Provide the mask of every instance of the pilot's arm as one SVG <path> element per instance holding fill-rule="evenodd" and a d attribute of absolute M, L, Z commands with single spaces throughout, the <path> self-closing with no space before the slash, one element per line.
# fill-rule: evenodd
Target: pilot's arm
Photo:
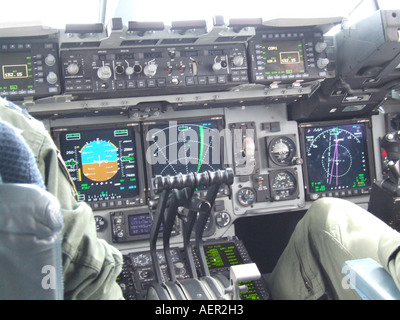
<path fill-rule="evenodd" d="M 62 248 L 63 258 L 64 292 L 64 299 L 123 299 L 122 292 L 116 281 L 122 267 L 122 256 L 118 250 L 103 240 L 97 238 L 94 217 L 91 209 L 87 204 L 76 201 L 76 191 L 65 166 L 52 139 L 41 122 L 32 117 L 15 105 L 0 98 L 0 118 L 18 128 L 34 153 L 38 167 L 41 173 L 48 191 L 57 197 L 61 205 L 64 223 Z"/>

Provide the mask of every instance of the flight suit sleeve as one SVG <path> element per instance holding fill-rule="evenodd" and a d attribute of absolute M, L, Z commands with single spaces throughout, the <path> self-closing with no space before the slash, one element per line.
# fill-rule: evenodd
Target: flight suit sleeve
<path fill-rule="evenodd" d="M 32 117 L 20 108 L 0 98 L 0 118 L 8 122 L 18 129 L 32 150 L 47 189 L 51 193 L 59 200 L 64 222 L 62 247 L 63 259 L 64 293 L 64 299 L 123 299 L 122 290 L 115 280 L 121 271 L 123 262 L 121 253 L 113 246 L 102 240 L 98 239 L 92 209 L 85 203 L 77 201 L 75 188 L 70 176 L 54 142 L 42 123 Z"/>
<path fill-rule="evenodd" d="M 85 203 L 77 202 L 75 188 L 63 161 L 50 136 L 46 131 L 44 135 L 44 140 L 39 155 L 39 169 L 44 177 L 49 192 L 53 193 L 59 199 L 64 219 L 63 244 L 64 292 L 65 299 L 123 299 L 122 292 L 115 280 L 122 269 L 122 255 L 117 249 L 103 240 L 98 239 L 92 209 Z"/>

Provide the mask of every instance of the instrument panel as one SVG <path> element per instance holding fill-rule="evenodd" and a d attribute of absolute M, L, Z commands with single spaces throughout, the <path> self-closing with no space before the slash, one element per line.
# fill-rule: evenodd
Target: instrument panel
<path fill-rule="evenodd" d="M 233 185 L 221 188 L 206 229 L 206 237 L 234 236 L 234 223 L 242 217 L 306 209 L 310 201 L 327 196 L 367 196 L 375 176 L 372 134 L 368 122 L 351 122 L 339 118 L 332 123 L 312 122 L 302 123 L 290 119 L 288 103 L 296 106 L 315 99 L 324 84 L 336 80 L 338 67 L 336 59 L 338 45 L 335 37 L 324 35 L 325 26 L 277 27 L 216 25 L 207 33 L 186 29 L 175 31 L 158 25 L 156 30 L 135 30 L 135 23 L 126 26 L 91 31 L 90 26 L 71 28 L 36 37 L 0 38 L 0 95 L 8 99 L 19 101 L 46 124 L 61 152 L 66 168 L 76 185 L 80 200 L 88 203 L 94 209 L 100 236 L 122 248 L 127 248 L 130 241 L 143 243 L 148 239 L 151 214 L 157 203 L 157 196 L 152 189 L 152 179 L 156 176 L 232 168 L 235 175 Z M 182 236 L 178 220 L 173 233 L 174 242 L 179 242 Z M 195 196 L 205 197 L 205 190 L 198 189 Z"/>
<path fill-rule="evenodd" d="M 244 246 L 235 236 L 235 226 L 243 218 L 287 212 L 306 210 L 314 200 L 323 197 L 347 197 L 365 203 L 377 175 L 371 115 L 354 120 L 349 113 L 335 119 L 299 122 L 290 118 L 288 103 L 292 103 L 290 111 L 308 101 L 315 103 L 311 108 L 305 107 L 298 112 L 319 107 L 317 96 L 336 80 L 338 67 L 336 59 L 338 47 L 335 37 L 323 35 L 322 26 L 280 28 L 263 26 L 233 28 L 225 26 L 215 26 L 209 33 L 173 36 L 174 31 L 167 29 L 138 32 L 124 27 L 96 33 L 60 30 L 47 36 L 0 39 L 0 96 L 20 102 L 35 116 L 39 117 L 51 133 L 78 192 L 78 199 L 92 207 L 99 237 L 114 245 L 124 254 L 124 269 L 118 280 L 126 298 L 143 299 L 148 288 L 155 278 L 149 244 L 152 222 L 160 198 L 151 184 L 157 175 L 168 176 L 232 168 L 234 173 L 233 185 L 221 187 L 204 228 L 204 250 L 211 275 L 221 273 L 228 275 L 230 265 L 245 263 L 251 260 Z M 188 238 L 183 228 L 188 209 L 180 206 L 171 233 L 171 257 L 178 280 L 190 277 L 181 243 Z M 267 299 L 268 295 L 262 282 L 251 282 L 246 299 Z M 163 277 L 168 278 L 166 259 L 159 239 L 156 253 Z M 195 192 L 195 198 L 204 199 L 207 195 L 206 187 L 199 187 Z M 196 251 L 193 250 L 197 271 L 201 270 Z M 346 106 L 358 108 L 358 101 L 347 101 Z M 163 237 L 163 221 L 159 230 L 159 238 Z M 188 239 L 195 240 L 194 233 Z"/>

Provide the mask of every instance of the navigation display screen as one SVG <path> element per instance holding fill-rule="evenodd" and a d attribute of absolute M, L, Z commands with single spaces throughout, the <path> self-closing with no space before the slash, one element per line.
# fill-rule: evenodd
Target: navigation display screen
<path fill-rule="evenodd" d="M 134 130 L 130 127 L 119 127 L 117 128 L 81 129 L 73 129 L 59 133 L 59 140 L 61 155 L 79 194 L 79 200 L 89 202 L 118 199 L 130 198 L 138 196 L 139 192 L 138 178 L 137 157 Z"/>
<path fill-rule="evenodd" d="M 351 192 L 362 189 L 366 190 L 372 185 L 373 175 L 373 171 L 370 161 L 372 156 L 371 137 L 367 122 L 359 122 L 355 123 L 334 124 L 326 125 L 322 124 L 301 127 L 301 132 L 303 136 L 304 153 L 308 183 L 307 188 L 309 193 L 322 193 L 340 191 L 349 191 L 346 195 L 356 194 L 358 192 Z"/>
<path fill-rule="evenodd" d="M 146 140 L 149 145 L 146 151 L 146 155 L 147 163 L 151 165 L 152 173 L 152 177 L 160 175 L 164 176 L 169 175 L 173 176 L 179 173 L 185 174 L 193 172 L 203 172 L 207 170 L 214 171 L 222 168 L 222 161 L 218 121 L 216 120 L 207 120 L 203 121 L 183 122 L 171 121 L 164 123 L 149 125 Z"/>
<path fill-rule="evenodd" d="M 305 68 L 303 50 L 303 45 L 301 40 L 295 40 L 291 41 L 263 41 L 260 52 L 261 52 L 263 58 L 265 69 L 265 75 L 280 75 L 284 74 L 288 75 L 292 74 L 305 73 Z"/>

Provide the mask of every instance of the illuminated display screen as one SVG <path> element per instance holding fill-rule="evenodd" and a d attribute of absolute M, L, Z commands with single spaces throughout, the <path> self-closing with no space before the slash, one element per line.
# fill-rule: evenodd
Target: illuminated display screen
<path fill-rule="evenodd" d="M 32 58 L 29 53 L 25 52 L 18 52 L 8 53 L 0 52 L 0 64 L 1 68 L 0 70 L 1 74 L 0 81 L 0 90 L 14 91 L 15 90 L 26 90 L 34 88 L 33 68 L 32 63 Z"/>
<path fill-rule="evenodd" d="M 210 271 L 211 270 L 221 268 L 228 268 L 231 266 L 243 264 L 244 262 L 235 243 L 231 242 L 225 242 L 227 243 L 216 244 L 204 245 L 204 250 L 208 267 Z M 260 295 L 257 289 L 254 281 L 245 281 L 238 284 L 241 285 L 246 285 L 248 289 L 247 292 L 240 293 L 240 298 L 243 300 L 260 300 Z"/>
<path fill-rule="evenodd" d="M 233 242 L 228 242 L 228 243 L 209 245 L 205 245 L 204 248 L 207 264 L 210 270 L 217 268 L 228 267 L 235 265 L 243 264 L 243 261 L 239 253 L 237 248 Z"/>
<path fill-rule="evenodd" d="M 151 164 L 152 172 L 152 176 L 160 175 L 164 176 L 169 175 L 173 176 L 179 173 L 186 174 L 192 172 L 203 172 L 207 170 L 214 171 L 222 168 L 222 161 L 218 125 L 218 121 L 214 120 L 207 120 L 207 121 L 180 123 L 173 121 L 149 126 L 146 138 L 149 144 L 146 153 L 147 163 Z"/>
<path fill-rule="evenodd" d="M 61 131 L 59 139 L 61 155 L 79 194 L 79 200 L 89 202 L 118 199 L 131 198 L 138 196 L 139 192 L 138 179 L 138 172 L 136 160 L 136 155 L 135 136 L 132 128 L 126 127 L 112 128 L 81 130 Z"/>
<path fill-rule="evenodd" d="M 129 215 L 128 218 L 129 229 L 129 233 L 131 236 L 147 234 L 150 234 L 152 223 L 152 221 L 149 214 L 140 214 L 138 215 Z M 163 232 L 163 228 L 161 224 L 159 231 L 159 232 Z"/>
<path fill-rule="evenodd" d="M 263 58 L 265 69 L 265 75 L 280 75 L 284 74 L 288 75 L 292 74 L 305 73 L 305 68 L 303 50 L 303 45 L 300 39 L 293 41 L 266 41 L 262 43 L 261 48 L 261 53 Z"/>
<path fill-rule="evenodd" d="M 311 193 L 339 191 L 344 190 L 351 190 L 370 187 L 372 184 L 371 171 L 369 161 L 370 153 L 368 145 L 369 141 L 367 134 L 366 123 L 351 123 L 353 124 L 331 125 L 320 125 L 303 128 L 305 151 L 305 157 L 308 175 L 308 188 Z"/>

